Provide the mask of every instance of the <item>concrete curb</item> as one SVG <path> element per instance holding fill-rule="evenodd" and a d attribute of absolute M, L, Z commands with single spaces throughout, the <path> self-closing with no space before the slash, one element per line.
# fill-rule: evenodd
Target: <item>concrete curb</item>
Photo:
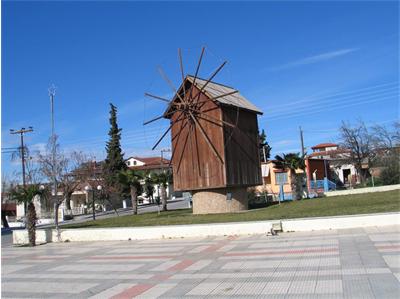
<path fill-rule="evenodd" d="M 360 194 L 370 193 L 381 192 L 391 191 L 395 190 L 399 190 L 400 192 L 400 184 L 396 184 L 398 185 L 391 185 L 374 187 L 370 187 L 355 189 L 345 190 L 331 191 L 327 192 L 324 194 L 326 197 L 339 196 L 343 195 Z"/>
<path fill-rule="evenodd" d="M 56 231 L 52 229 L 41 229 L 37 230 L 36 235 L 37 243 L 79 241 L 109 241 L 132 240 L 141 240 L 171 238 L 182 238 L 216 236 L 239 235 L 266 234 L 270 232 L 273 225 L 280 222 L 283 232 L 324 230 L 353 228 L 377 226 L 400 225 L 400 212 L 394 213 L 387 213 L 341 216 L 306 218 L 298 219 L 258 221 L 248 222 L 218 223 L 185 225 L 158 226 L 146 227 L 118 228 L 69 229 L 61 229 L 60 240 L 57 237 Z M 13 231 L 13 244 L 20 245 L 28 243 L 28 235 L 26 230 Z"/>

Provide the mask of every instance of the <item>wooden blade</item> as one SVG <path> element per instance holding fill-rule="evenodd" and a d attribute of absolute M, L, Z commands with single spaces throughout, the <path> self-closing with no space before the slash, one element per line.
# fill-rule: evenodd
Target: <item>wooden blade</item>
<path fill-rule="evenodd" d="M 165 102 L 170 103 L 170 100 L 167 99 L 159 96 L 154 95 L 147 93 L 143 94 L 148 97 L 154 98 Z"/>
<path fill-rule="evenodd" d="M 236 90 L 235 91 L 227 93 L 222 95 L 207 99 L 208 100 L 202 101 L 201 101 L 195 104 L 200 104 L 205 103 L 211 101 L 213 101 L 220 98 L 231 95 L 235 94 L 239 92 L 240 91 Z M 230 101 L 227 99 L 226 99 L 226 100 Z"/>
<path fill-rule="evenodd" d="M 178 164 L 177 168 L 177 172 L 179 171 L 183 157 L 184 153 L 187 143 L 189 135 L 189 130 L 188 133 L 187 133 L 185 141 L 182 149 L 180 158 Z M 190 130 L 190 129 L 191 128 L 187 129 Z"/>
<path fill-rule="evenodd" d="M 162 116 L 157 117 L 143 123 L 143 125 L 146 125 L 160 119 L 164 118 L 164 115 L 160 115 Z"/>
<path fill-rule="evenodd" d="M 180 65 L 181 74 L 182 78 L 182 84 L 184 95 L 184 99 L 186 95 L 185 84 L 185 77 L 184 73 L 182 57 L 181 50 L 182 49 L 178 48 L 178 53 Z"/>
<path fill-rule="evenodd" d="M 171 129 L 172 127 L 172 123 L 169 127 L 164 133 L 161 137 L 152 148 L 153 151 L 167 134 Z"/>
<path fill-rule="evenodd" d="M 166 75 L 160 65 L 158 68 L 159 72 L 162 77 L 174 92 L 180 100 L 182 103 L 186 103 L 184 99 L 180 96 L 178 92 L 171 81 Z"/>
<path fill-rule="evenodd" d="M 236 126 L 232 124 L 222 120 L 217 119 L 208 115 L 205 117 L 201 115 L 198 115 L 196 116 L 204 120 L 217 125 L 222 127 L 223 125 L 224 124 L 230 127 L 235 128 L 236 128 Z M 210 118 L 212 119 L 209 119 Z M 219 122 L 221 123 L 218 123 Z"/>
<path fill-rule="evenodd" d="M 202 49 L 198 63 L 195 74 L 192 85 L 190 90 L 190 94 L 189 98 L 191 99 L 192 95 L 193 87 L 195 84 L 198 74 L 202 60 L 203 55 L 205 50 L 205 47 L 202 47 Z"/>
<path fill-rule="evenodd" d="M 215 154 L 222 164 L 224 164 L 223 160 L 209 138 L 201 125 L 198 121 L 194 116 L 190 110 L 189 113 L 191 117 L 196 124 L 199 128 L 202 135 L 211 149 L 213 150 L 211 151 Z"/>
<path fill-rule="evenodd" d="M 183 110 L 177 109 L 177 111 L 171 111 L 160 116 L 150 120 L 143 123 L 143 125 L 146 125 L 160 119 L 165 118 L 165 117 L 174 113 L 178 111 L 182 111 Z"/>
<path fill-rule="evenodd" d="M 153 147 L 152 150 L 154 150 L 159 144 L 162 140 L 167 134 L 171 129 L 174 124 L 182 120 L 182 112 L 181 114 L 177 119 L 177 120 L 170 124 L 169 128 L 167 129 L 157 142 Z"/>
<path fill-rule="evenodd" d="M 199 174 L 201 177 L 200 157 L 199 156 L 199 148 L 198 146 L 197 131 L 195 127 L 194 128 L 195 143 L 197 158 L 197 162 Z"/>
<path fill-rule="evenodd" d="M 186 126 L 188 122 L 183 122 L 182 120 L 181 125 L 179 132 L 173 137 L 172 138 L 171 142 L 173 146 L 173 142 L 175 138 L 177 138 L 176 143 L 177 146 L 179 142 L 179 141 L 182 131 Z M 169 164 L 169 166 L 170 168 L 175 154 L 176 150 L 172 149 L 172 153 L 171 158 Z"/>
<path fill-rule="evenodd" d="M 181 132 L 178 132 L 176 135 L 172 136 L 172 140 L 171 138 L 172 141 L 179 137 L 179 136 Z M 183 125 L 180 130 L 183 130 L 186 126 L 188 122 L 182 122 Z"/>
<path fill-rule="evenodd" d="M 228 61 L 224 61 L 214 72 L 211 76 L 202 87 L 200 91 L 201 93 L 205 88 L 218 73 L 224 66 L 227 62 Z"/>
<path fill-rule="evenodd" d="M 218 73 L 224 66 L 227 62 L 228 61 L 224 61 L 214 72 L 206 82 L 201 88 L 198 94 L 196 103 L 198 102 L 201 94 L 206 87 L 211 81 Z"/>

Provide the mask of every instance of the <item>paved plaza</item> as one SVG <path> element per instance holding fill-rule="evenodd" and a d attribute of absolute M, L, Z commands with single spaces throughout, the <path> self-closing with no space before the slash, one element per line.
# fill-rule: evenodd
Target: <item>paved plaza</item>
<path fill-rule="evenodd" d="M 266 235 L 213 237 L 194 239 L 173 239 L 161 240 L 46 244 L 34 248 L 6 246 L 2 248 L 2 298 L 178 298 L 182 297 L 195 298 L 206 296 L 213 298 L 247 297 L 278 298 L 400 298 L 400 226 L 322 231 L 302 233 L 286 233 L 275 236 Z"/>

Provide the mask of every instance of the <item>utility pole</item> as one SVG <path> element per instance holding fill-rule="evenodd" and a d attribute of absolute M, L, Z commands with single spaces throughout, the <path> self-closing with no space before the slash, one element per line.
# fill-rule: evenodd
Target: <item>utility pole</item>
<path fill-rule="evenodd" d="M 161 155 L 160 166 L 162 170 L 163 167 L 163 153 L 166 152 L 171 152 L 171 149 L 167 148 L 168 149 L 162 149 L 161 151 Z M 165 172 L 165 171 L 166 170 L 162 171 Z"/>
<path fill-rule="evenodd" d="M 304 158 L 305 152 L 304 146 L 303 133 L 301 126 L 299 127 L 300 133 L 301 149 L 301 153 L 303 158 Z"/>
<path fill-rule="evenodd" d="M 10 129 L 10 133 L 13 134 L 20 134 L 21 150 L 21 154 L 22 172 L 22 180 L 24 188 L 26 186 L 25 169 L 25 153 L 24 138 L 24 134 L 29 132 L 33 132 L 33 127 L 29 126 L 28 129 L 22 128 L 19 130 Z"/>
<path fill-rule="evenodd" d="M 300 136 L 301 147 L 301 151 L 302 159 L 304 159 L 305 164 L 307 161 L 305 159 L 305 150 L 304 146 L 303 131 L 301 127 L 302 126 L 299 126 Z M 305 183 L 305 187 L 307 199 L 309 196 L 308 184 L 309 182 L 308 173 L 308 169 L 306 169 Z M 306 167 L 308 167 L 307 165 L 306 163 Z"/>
<path fill-rule="evenodd" d="M 10 129 L 10 133 L 13 134 L 20 134 L 21 150 L 21 154 L 22 172 L 22 179 L 24 189 L 26 185 L 25 170 L 25 151 L 24 138 L 24 134 L 29 132 L 33 132 L 33 127 L 29 126 L 28 129 L 24 128 L 22 128 L 19 130 Z M 24 203 L 24 214 L 25 214 L 27 206 L 26 207 L 26 203 Z"/>
<path fill-rule="evenodd" d="M 56 146 L 55 132 L 54 115 L 54 101 L 56 89 L 57 88 L 53 85 L 49 87 L 48 91 L 50 99 L 51 109 L 51 130 L 52 150 L 52 165 L 53 185 L 53 190 L 52 195 L 56 197 L 57 195 L 57 186 L 55 170 Z"/>

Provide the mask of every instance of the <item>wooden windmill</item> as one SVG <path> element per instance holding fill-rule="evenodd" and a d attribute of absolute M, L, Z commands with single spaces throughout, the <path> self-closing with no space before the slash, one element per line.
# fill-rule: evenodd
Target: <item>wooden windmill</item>
<path fill-rule="evenodd" d="M 143 123 L 147 124 L 163 118 L 170 119 L 170 126 L 153 147 L 153 151 L 165 136 L 171 131 L 172 151 L 171 163 L 173 167 L 174 191 L 191 191 L 193 195 L 193 213 L 197 214 L 230 212 L 248 209 L 246 187 L 262 184 L 259 157 L 259 148 L 257 114 L 263 114 L 259 109 L 242 96 L 236 89 L 211 81 L 224 66 L 226 62 L 219 66 L 207 80 L 198 77 L 200 67 L 204 52 L 203 47 L 194 76 L 184 74 L 181 51 L 178 50 L 182 82 L 177 90 L 160 67 L 159 72 L 174 92 L 172 100 L 146 93 L 145 95 L 169 103 L 163 115 Z"/>

